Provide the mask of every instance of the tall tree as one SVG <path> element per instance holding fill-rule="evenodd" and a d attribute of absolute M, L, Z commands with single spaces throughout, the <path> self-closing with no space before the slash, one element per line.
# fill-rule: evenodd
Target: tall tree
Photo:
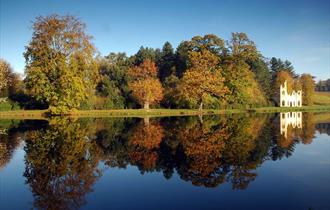
<path fill-rule="evenodd" d="M 196 36 L 191 39 L 190 44 L 190 50 L 193 51 L 198 51 L 207 50 L 211 52 L 213 54 L 218 56 L 219 57 L 225 53 L 226 51 L 224 40 L 220 38 L 213 34 L 208 34 L 202 37 L 200 36 Z"/>
<path fill-rule="evenodd" d="M 251 71 L 251 62 L 257 62 L 259 54 L 255 45 L 253 41 L 251 41 L 245 33 L 232 33 L 231 41 L 227 42 L 228 48 L 227 53 L 222 59 L 222 67 L 224 71 L 224 75 L 226 79 L 226 84 L 231 92 L 230 96 L 228 98 L 229 105 L 236 106 L 255 105 L 266 104 L 267 102 L 265 95 L 260 86 L 253 71 Z"/>
<path fill-rule="evenodd" d="M 12 72 L 12 69 L 9 63 L 3 59 L 0 58 L 0 90 L 1 92 L 7 88 L 10 82 L 10 78 L 9 76 Z"/>
<path fill-rule="evenodd" d="M 248 60 L 247 62 L 249 65 L 251 69 L 251 70 L 255 75 L 255 77 L 259 84 L 263 92 L 268 100 L 271 98 L 272 91 L 271 82 L 272 76 L 267 64 L 261 56 L 260 54 L 259 57 L 257 59 L 253 60 Z"/>
<path fill-rule="evenodd" d="M 175 58 L 176 76 L 178 76 L 180 79 L 183 75 L 188 66 L 188 53 L 190 49 L 190 45 L 189 41 L 182 41 L 178 46 L 175 53 Z"/>
<path fill-rule="evenodd" d="M 305 105 L 310 106 L 308 105 L 313 105 L 313 100 L 315 88 L 315 82 L 310 74 L 302 74 L 300 78 L 300 80 L 302 88 L 302 104 Z"/>
<path fill-rule="evenodd" d="M 193 37 L 190 41 L 185 41 L 181 43 L 180 44 L 177 48 L 176 53 L 176 65 L 177 75 L 178 77 L 182 77 L 184 72 L 188 69 L 190 65 L 189 52 L 196 51 L 194 52 L 199 52 L 203 50 L 206 50 L 210 52 L 216 56 L 220 59 L 222 54 L 223 55 L 226 54 L 227 50 L 225 47 L 224 40 L 220 38 L 213 34 L 208 34 L 204 36 L 197 36 Z"/>
<path fill-rule="evenodd" d="M 149 105 L 157 103 L 161 101 L 163 97 L 163 89 L 161 84 L 158 78 L 158 70 L 154 62 L 146 58 L 141 65 L 132 67 L 128 70 L 128 74 L 131 76 L 132 80 L 129 84 L 129 88 L 131 89 L 133 97 L 137 100 L 139 104 L 143 105 L 145 109 L 149 109 Z"/>
<path fill-rule="evenodd" d="M 283 61 L 279 58 L 272 57 L 270 61 L 270 69 L 273 75 L 273 78 L 275 78 L 277 73 L 280 71 L 284 71 L 288 72 L 291 76 L 291 77 L 296 78 L 297 76 L 297 75 L 294 70 L 294 68 L 291 63 L 291 62 L 287 60 Z"/>
<path fill-rule="evenodd" d="M 175 61 L 175 56 L 174 54 L 172 45 L 168 42 L 166 42 L 163 46 L 161 53 L 161 56 L 157 65 L 158 65 L 159 71 L 159 77 L 162 83 L 163 82 L 164 82 L 166 78 L 172 74 L 175 74 L 175 65 L 174 67 Z"/>
<path fill-rule="evenodd" d="M 30 93 L 38 100 L 47 102 L 52 113 L 57 114 L 67 112 L 72 109 L 79 107 L 81 102 L 85 100 L 89 94 L 93 94 L 95 88 L 97 76 L 97 66 L 94 60 L 95 49 L 90 41 L 91 37 L 85 34 L 85 24 L 79 20 L 72 16 L 65 16 L 51 15 L 37 17 L 33 25 L 33 34 L 32 39 L 27 47 L 24 54 L 26 61 L 26 73 L 25 84 Z"/>
<path fill-rule="evenodd" d="M 226 94 L 229 92 L 227 87 L 224 84 L 224 79 L 221 74 L 221 70 L 219 67 L 219 58 L 208 50 L 204 49 L 199 52 L 190 52 L 189 56 L 190 60 L 191 66 L 184 74 L 182 78 L 178 87 L 181 95 L 187 100 L 194 103 L 199 103 L 199 109 L 201 110 L 203 106 L 203 100 L 207 96 L 211 96 L 219 98 L 224 99 Z"/>
<path fill-rule="evenodd" d="M 254 42 L 248 38 L 247 34 L 240 32 L 241 33 L 236 32 L 238 33 L 232 33 L 232 35 L 231 39 L 229 43 L 229 47 L 232 55 L 246 61 L 247 60 L 254 60 L 258 58 L 258 52 L 256 46 Z"/>
<path fill-rule="evenodd" d="M 160 56 L 160 51 L 159 49 L 155 49 L 147 47 L 145 47 L 141 46 L 138 52 L 133 56 L 132 55 L 133 64 L 135 65 L 139 65 L 143 63 L 146 59 L 150 60 L 154 62 L 157 62 Z"/>

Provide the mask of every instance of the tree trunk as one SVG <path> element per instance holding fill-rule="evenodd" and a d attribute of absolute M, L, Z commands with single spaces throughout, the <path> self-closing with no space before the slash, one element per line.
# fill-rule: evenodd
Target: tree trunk
<path fill-rule="evenodd" d="M 202 111 L 203 107 L 203 102 L 201 102 L 199 106 L 199 111 Z"/>
<path fill-rule="evenodd" d="M 143 121 L 144 119 L 144 124 L 145 126 L 149 126 L 150 122 L 150 120 L 148 119 L 150 119 L 148 115 L 147 117 L 144 117 Z"/>
<path fill-rule="evenodd" d="M 149 101 L 145 101 L 144 105 L 144 109 L 149 109 Z"/>
<path fill-rule="evenodd" d="M 203 116 L 204 115 L 200 114 L 198 116 L 201 124 L 203 124 Z"/>

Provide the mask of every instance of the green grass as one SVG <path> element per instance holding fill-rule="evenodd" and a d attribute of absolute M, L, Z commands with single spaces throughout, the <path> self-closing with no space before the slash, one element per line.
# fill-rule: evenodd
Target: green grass
<path fill-rule="evenodd" d="M 314 104 L 317 105 L 330 105 L 330 92 L 315 92 L 315 94 L 313 100 Z"/>
<path fill-rule="evenodd" d="M 0 111 L 5 111 L 16 110 L 20 109 L 18 105 L 18 104 L 11 102 L 7 101 L 5 102 L 0 102 Z"/>
<path fill-rule="evenodd" d="M 13 111 L 0 111 L 0 119 L 46 119 L 46 114 L 45 116 L 46 110 L 15 110 Z"/>
<path fill-rule="evenodd" d="M 244 113 L 267 113 L 286 112 L 297 111 L 330 112 L 330 105 L 326 106 L 322 106 L 315 106 L 293 107 L 265 107 L 245 109 L 238 109 L 216 110 L 212 110 L 206 109 L 201 111 L 194 109 L 152 109 L 148 110 L 140 109 L 132 109 L 110 110 L 80 110 L 72 112 L 67 116 L 74 117 L 143 117 L 148 116 L 152 117 L 171 116 L 178 116 L 201 115 L 223 114 Z M 0 118 L 13 119 L 47 119 L 47 110 L 19 110 L 15 111 L 0 111 Z"/>

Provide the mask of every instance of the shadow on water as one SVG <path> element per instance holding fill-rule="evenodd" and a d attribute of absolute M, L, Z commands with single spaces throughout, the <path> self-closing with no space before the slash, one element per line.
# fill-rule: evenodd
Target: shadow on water
<path fill-rule="evenodd" d="M 142 174 L 150 172 L 162 172 L 165 179 L 170 179 L 176 173 L 183 180 L 197 186 L 216 187 L 224 183 L 230 183 L 233 189 L 246 189 L 258 176 L 256 169 L 267 161 L 274 161 L 290 157 L 299 143 L 310 144 L 313 140 L 316 130 L 321 133 L 330 133 L 330 121 L 325 121 L 317 124 L 318 116 L 312 113 L 283 113 L 275 115 L 256 114 L 250 115 L 206 116 L 202 120 L 197 117 L 172 117 L 148 119 L 122 118 L 102 118 L 81 119 L 55 118 L 49 121 L 22 121 L 0 120 L 0 170 L 9 164 L 14 152 L 18 147 L 23 146 L 25 153 L 25 168 L 24 175 L 26 183 L 30 188 L 34 197 L 34 207 L 41 209 L 74 209 L 78 208 L 86 203 L 85 197 L 87 193 L 92 192 L 93 186 L 103 174 L 98 164 L 103 163 L 110 168 L 125 168 L 132 165 L 137 167 Z"/>

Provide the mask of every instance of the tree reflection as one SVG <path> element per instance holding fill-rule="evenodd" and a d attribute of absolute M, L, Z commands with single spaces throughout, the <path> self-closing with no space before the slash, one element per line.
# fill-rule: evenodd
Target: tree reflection
<path fill-rule="evenodd" d="M 158 155 L 157 150 L 159 149 L 164 133 L 163 127 L 156 121 L 149 122 L 149 118 L 143 122 L 142 121 L 137 124 L 137 126 L 132 129 L 131 133 L 128 138 L 128 156 L 130 160 L 132 165 L 138 165 L 144 171 L 148 171 L 152 170 L 156 167 L 156 163 L 158 159 Z"/>
<path fill-rule="evenodd" d="M 196 117 L 177 117 L 144 119 L 130 118 L 114 118 L 84 119 L 78 120 L 58 118 L 47 122 L 35 122 L 23 121 L 18 124 L 10 123 L 6 126 L 0 125 L 1 132 L 0 137 L 0 167 L 4 167 L 11 157 L 15 149 L 20 145 L 21 139 L 25 140 L 25 154 L 26 168 L 24 174 L 34 196 L 34 207 L 38 209 L 76 209 L 85 203 L 85 195 L 92 191 L 92 186 L 101 175 L 98 165 L 101 160 L 108 167 L 115 167 L 124 168 L 130 165 L 137 167 L 141 173 L 162 172 L 165 178 L 170 179 L 175 172 L 183 180 L 198 186 L 215 187 L 225 183 L 230 183 L 233 189 L 245 189 L 258 176 L 256 169 L 266 161 L 271 160 L 275 161 L 293 155 L 297 143 L 310 144 L 314 138 L 317 121 L 323 123 L 319 130 L 329 128 L 329 119 L 324 119 L 324 115 L 315 115 L 311 113 L 302 113 L 301 126 L 287 124 L 283 133 L 281 115 L 251 115 L 203 116 L 203 121 Z"/>
<path fill-rule="evenodd" d="M 26 178 L 26 183 L 30 185 L 32 191 L 34 196 L 34 206 L 38 209 L 76 209 L 85 203 L 84 195 L 92 190 L 92 186 L 101 174 L 97 167 L 99 160 L 99 151 L 94 142 L 89 138 L 85 128 L 81 127 L 79 123 L 71 120 L 63 119 L 56 122 L 52 122 L 47 128 L 34 131 L 27 132 L 25 151 L 26 169 L 24 175 Z"/>
<path fill-rule="evenodd" d="M 148 123 L 141 121 L 135 124 L 129 131 L 126 137 L 122 135 L 116 145 L 116 150 L 110 149 L 107 153 L 106 162 L 111 163 L 112 167 L 117 166 L 113 163 L 123 163 L 135 165 L 139 168 L 142 173 L 149 171 L 163 171 L 165 178 L 170 178 L 176 170 L 181 178 L 198 186 L 214 187 L 226 181 L 230 181 L 235 189 L 243 189 L 247 186 L 249 182 L 255 179 L 256 175 L 254 171 L 262 162 L 265 155 L 267 155 L 266 148 L 262 147 L 257 142 L 262 130 L 266 117 L 254 117 L 232 116 L 227 118 L 213 117 L 206 117 L 202 122 L 195 118 L 191 117 L 172 120 L 168 119 L 161 121 L 153 119 Z M 100 131 L 98 135 L 109 136 L 105 131 Z M 264 156 L 258 157 L 260 150 L 262 150 Z M 118 164 L 117 167 L 125 167 Z M 118 153 L 118 150 L 123 152 Z"/>
<path fill-rule="evenodd" d="M 21 134 L 17 132 L 16 127 L 16 122 L 14 122 L 10 120 L 2 120 L 0 123 L 0 170 L 6 166 L 10 161 L 13 155 L 14 151 L 18 148 L 22 141 Z"/>

